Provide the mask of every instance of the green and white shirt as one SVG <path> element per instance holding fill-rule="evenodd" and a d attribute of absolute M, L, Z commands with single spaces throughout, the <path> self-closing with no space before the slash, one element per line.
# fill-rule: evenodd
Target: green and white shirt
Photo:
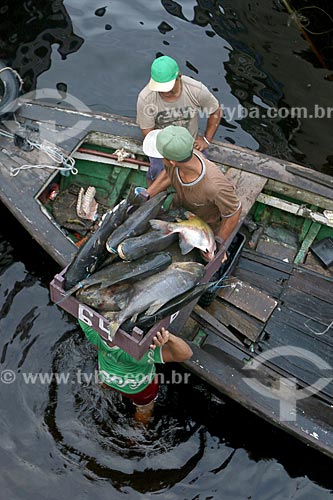
<path fill-rule="evenodd" d="M 140 360 L 137 360 L 120 348 L 116 346 L 110 347 L 104 342 L 95 330 L 79 320 L 80 326 L 89 342 L 90 342 L 98 348 L 98 354 L 99 376 L 104 383 L 115 389 L 128 394 L 135 394 L 144 390 L 153 380 L 156 372 L 155 363 L 164 363 L 162 355 L 162 348 L 149 349 Z"/>

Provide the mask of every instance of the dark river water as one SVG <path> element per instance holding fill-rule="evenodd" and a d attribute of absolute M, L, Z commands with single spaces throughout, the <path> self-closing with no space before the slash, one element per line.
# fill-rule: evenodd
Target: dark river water
<path fill-rule="evenodd" d="M 0 433 L 0 483 L 1 499 L 60 499 L 151 498 L 193 500 L 265 499 L 321 500 L 331 497 L 333 488 L 332 462 L 245 411 L 236 403 L 211 393 L 210 388 L 192 375 L 189 384 L 167 384 L 162 387 L 153 421 L 146 429 L 134 425 L 130 407 L 113 394 L 104 391 L 92 380 L 77 380 L 79 370 L 93 377 L 96 366 L 96 352 L 84 339 L 74 320 L 50 302 L 48 284 L 58 269 L 21 228 L 7 211 L 1 206 L 0 247 Z M 0 3 L 0 56 L 17 69 L 25 80 L 25 91 L 48 88 L 66 91 L 92 109 L 134 117 L 137 93 L 148 81 L 150 63 L 159 52 L 177 58 L 183 73 L 203 81 L 225 106 L 225 116 L 216 138 L 304 164 L 327 173 L 332 173 L 332 128 L 327 109 L 333 105 L 332 54 L 323 46 L 320 60 L 279 1 L 209 0 L 152 1 L 108 0 L 33 0 L 17 2 L 6 0 Z M 27 379 L 27 374 L 51 374 L 56 372 L 67 375 L 67 379 Z M 298 118 L 291 111 L 300 107 L 306 108 L 308 115 L 317 112 L 318 118 Z M 322 14 L 321 31 L 332 29 L 332 19 Z M 163 367 L 167 381 L 178 367 Z M 271 109 L 279 110 L 279 116 L 269 118 Z"/>

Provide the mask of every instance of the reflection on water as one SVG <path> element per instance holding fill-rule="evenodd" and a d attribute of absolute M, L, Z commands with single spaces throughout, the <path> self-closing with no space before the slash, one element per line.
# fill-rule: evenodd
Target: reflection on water
<path fill-rule="evenodd" d="M 10 0 L 1 1 L 0 33 L 0 47 L 1 57 L 9 62 L 19 73 L 24 81 L 24 91 L 35 89 L 38 76 L 49 68 L 51 63 L 51 46 L 57 44 L 59 53 L 63 59 L 80 48 L 84 39 L 73 33 L 72 23 L 62 0 L 55 0 L 49 3 L 42 0 L 24 0 L 18 8 L 17 3 Z"/>
<path fill-rule="evenodd" d="M 64 6 L 63 1 L 24 0 L 22 9 L 17 10 L 9 0 L 1 7 L 0 28 L 0 55 L 18 69 L 25 81 L 24 90 L 48 87 L 69 92 L 94 110 L 134 117 L 138 93 L 148 80 L 150 63 L 157 54 L 167 54 L 177 58 L 181 71 L 204 82 L 212 91 L 224 107 L 224 117 L 215 137 L 219 139 L 285 159 L 295 161 L 332 174 L 328 159 L 332 154 L 329 116 L 324 110 L 324 116 L 315 118 L 315 106 L 326 110 L 331 107 L 333 94 L 330 72 L 320 65 L 304 34 L 288 13 L 282 1 L 278 0 L 268 5 L 265 0 L 244 4 L 243 0 L 185 0 L 181 1 L 167 0 L 155 3 L 145 0 L 136 3 L 120 0 L 114 0 L 104 5 L 95 0 L 69 0 Z M 329 32 L 321 37 L 320 51 L 330 52 L 333 33 L 327 24 L 331 19 L 322 13 L 322 30 Z M 319 24 L 314 22 L 313 9 L 305 11 L 310 21 L 309 30 L 320 30 Z M 296 109 L 306 108 L 307 117 L 297 115 Z M 270 115 L 269 110 L 278 111 L 277 115 Z M 295 9 L 302 9 L 295 0 Z"/>

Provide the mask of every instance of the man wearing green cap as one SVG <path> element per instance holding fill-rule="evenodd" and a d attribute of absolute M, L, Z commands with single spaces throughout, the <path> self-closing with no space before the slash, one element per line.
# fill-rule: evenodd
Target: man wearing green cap
<path fill-rule="evenodd" d="M 188 129 L 195 142 L 196 150 L 203 151 L 208 147 L 214 136 L 221 119 L 222 112 L 218 101 L 203 84 L 187 76 L 181 75 L 177 62 L 169 56 L 161 56 L 152 63 L 151 70 L 151 78 L 148 84 L 139 94 L 137 104 L 137 122 L 141 129 L 144 137 L 152 130 L 165 128 L 170 125 L 182 126 Z M 160 158 L 150 157 L 151 165 L 147 177 L 148 186 L 163 170 L 163 164 Z M 199 111 L 208 118 L 204 136 L 198 135 L 198 115 Z"/>
<path fill-rule="evenodd" d="M 160 130 L 154 130 L 148 133 L 143 142 L 143 151 L 149 156 L 163 158 L 164 165 L 166 173 L 159 176 L 147 189 L 149 195 L 153 196 L 165 190 L 172 184 L 176 192 L 174 199 L 174 204 L 185 208 L 207 222 L 212 228 L 216 236 L 225 242 L 237 226 L 241 211 L 241 202 L 237 196 L 233 185 L 215 164 L 207 159 L 202 153 L 194 149 L 195 141 L 186 128 L 172 125 Z"/>

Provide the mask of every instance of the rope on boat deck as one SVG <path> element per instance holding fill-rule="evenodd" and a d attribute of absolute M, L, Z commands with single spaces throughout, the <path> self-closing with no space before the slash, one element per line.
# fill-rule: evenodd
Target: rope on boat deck
<path fill-rule="evenodd" d="M 333 325 L 333 321 L 331 321 L 331 323 L 327 325 L 320 321 L 311 318 L 304 322 L 304 326 L 306 326 L 310 331 L 316 335 L 322 335 L 326 333 L 331 329 Z M 327 327 L 325 328 L 326 329 L 320 332 L 315 330 L 307 324 L 311 321 L 315 321 L 320 324 L 322 324 Z"/>
<path fill-rule="evenodd" d="M 25 139 L 29 145 L 38 150 L 44 153 L 48 156 L 54 161 L 61 165 L 57 166 L 44 164 L 25 164 L 15 168 L 11 168 L 10 175 L 13 176 L 17 176 L 21 170 L 31 169 L 36 168 L 41 169 L 46 168 L 63 172 L 67 172 L 75 175 L 79 172 L 75 166 L 75 159 L 70 156 L 65 156 L 59 149 L 54 146 L 44 145 L 29 139 Z M 15 135 L 2 129 L 0 129 L 0 135 L 14 140 Z"/>
<path fill-rule="evenodd" d="M 220 289 L 229 287 L 234 288 L 240 283 L 239 279 L 235 277 L 231 276 L 222 276 L 221 278 L 216 281 L 212 283 L 211 287 L 209 287 L 207 291 L 211 293 L 213 293 L 218 290 Z"/>

